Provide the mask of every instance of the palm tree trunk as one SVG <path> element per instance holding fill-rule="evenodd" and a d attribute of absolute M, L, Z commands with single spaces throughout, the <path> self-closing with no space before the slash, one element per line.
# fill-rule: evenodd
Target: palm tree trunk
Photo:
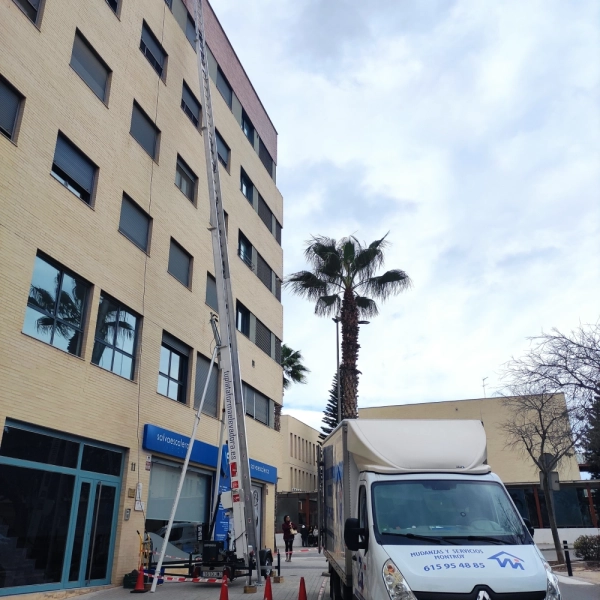
<path fill-rule="evenodd" d="M 356 367 L 357 363 L 359 346 L 358 341 L 359 326 L 358 321 L 358 309 L 352 289 L 346 289 L 343 298 L 341 313 L 342 335 L 342 358 L 340 372 L 342 391 L 342 418 L 357 418 L 357 405 L 358 371 Z"/>

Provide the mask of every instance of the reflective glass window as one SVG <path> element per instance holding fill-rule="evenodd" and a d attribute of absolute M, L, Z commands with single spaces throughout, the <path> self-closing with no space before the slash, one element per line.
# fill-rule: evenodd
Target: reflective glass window
<path fill-rule="evenodd" d="M 0 450 L 1 456 L 64 467 L 73 468 L 77 467 L 79 448 L 79 443 L 27 430 L 11 425 L 5 425 Z"/>

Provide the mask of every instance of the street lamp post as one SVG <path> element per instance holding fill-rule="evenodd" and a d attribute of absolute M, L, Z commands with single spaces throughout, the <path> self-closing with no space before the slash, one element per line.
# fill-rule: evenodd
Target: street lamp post
<path fill-rule="evenodd" d="M 342 417 L 341 403 L 340 382 L 340 367 L 339 346 L 340 348 L 339 339 L 339 324 L 341 320 L 341 316 L 337 316 L 332 319 L 336 324 L 336 347 L 337 369 L 337 424 L 341 423 Z M 370 321 L 358 321 L 358 325 L 365 325 L 370 323 Z"/>

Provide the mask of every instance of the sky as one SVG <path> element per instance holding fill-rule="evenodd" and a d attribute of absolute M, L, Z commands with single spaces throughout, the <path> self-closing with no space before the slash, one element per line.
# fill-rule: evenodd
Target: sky
<path fill-rule="evenodd" d="M 457 0 L 374 0 L 370 2 L 347 0 L 212 0 L 212 5 L 278 131 L 277 184 L 284 197 L 284 275 L 308 268 L 302 252 L 313 234 L 337 238 L 352 235 L 367 243 L 389 234 L 385 267 L 406 270 L 414 284 L 409 290 L 379 305 L 380 314 L 360 329 L 359 407 L 483 397 L 482 378 L 488 397 L 498 392 L 503 363 L 527 350 L 527 338 L 556 327 L 565 331 L 600 318 L 600 2 L 593 0 Z M 331 319 L 314 316 L 314 305 L 284 290 L 284 342 L 301 352 L 310 371 L 306 385 L 295 385 L 284 395 L 284 411 L 319 429 L 336 367 L 336 331 Z"/>

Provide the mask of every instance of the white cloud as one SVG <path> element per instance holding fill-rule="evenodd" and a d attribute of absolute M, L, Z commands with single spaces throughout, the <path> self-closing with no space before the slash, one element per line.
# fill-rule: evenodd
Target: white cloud
<path fill-rule="evenodd" d="M 600 265 L 600 56 L 599 4 L 593 1 L 563 2 L 558 0 L 425 2 L 380 1 L 376 3 L 263 0 L 242 4 L 233 0 L 213 0 L 214 7 L 279 132 L 278 184 L 285 198 L 285 273 L 304 268 L 304 243 L 313 233 L 338 237 L 353 234 L 368 242 L 390 231 L 386 266 L 407 270 L 415 287 L 381 307 L 381 315 L 361 329 L 359 367 L 362 372 L 359 388 L 361 406 L 481 396 L 481 378 L 488 376 L 489 391 L 498 385 L 497 374 L 503 362 L 526 348 L 526 337 L 554 326 L 565 329 L 597 320 Z M 311 371 L 308 385 L 293 387 L 285 396 L 286 411 L 322 411 L 335 369 L 335 325 L 329 320 L 315 317 L 310 303 L 284 294 L 285 342 L 302 352 Z"/>

